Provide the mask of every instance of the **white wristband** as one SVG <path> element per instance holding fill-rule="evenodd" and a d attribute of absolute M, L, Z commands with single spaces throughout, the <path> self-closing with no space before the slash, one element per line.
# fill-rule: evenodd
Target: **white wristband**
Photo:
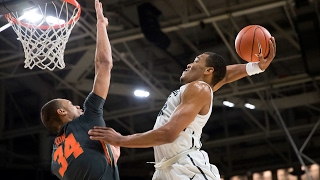
<path fill-rule="evenodd" d="M 258 74 L 262 72 L 264 72 L 264 70 L 261 70 L 258 64 L 260 62 L 250 62 L 246 64 L 246 71 L 249 76 L 256 74 Z"/>

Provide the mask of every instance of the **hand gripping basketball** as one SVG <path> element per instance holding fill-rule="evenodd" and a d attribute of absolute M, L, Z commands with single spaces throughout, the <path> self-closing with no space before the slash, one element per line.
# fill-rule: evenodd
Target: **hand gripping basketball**
<path fill-rule="evenodd" d="M 273 37 L 271 37 L 268 42 L 269 46 L 269 52 L 267 56 L 265 58 L 264 55 L 262 53 L 258 54 L 259 64 L 260 69 L 264 71 L 270 64 L 275 57 L 276 55 L 276 45 L 275 38 Z"/>

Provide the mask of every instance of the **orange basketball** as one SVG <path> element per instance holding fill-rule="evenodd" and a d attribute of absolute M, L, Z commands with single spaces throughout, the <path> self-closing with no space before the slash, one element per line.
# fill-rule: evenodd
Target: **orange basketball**
<path fill-rule="evenodd" d="M 240 31 L 236 37 L 235 42 L 235 48 L 238 55 L 244 60 L 248 62 L 255 62 L 259 61 L 259 58 L 254 54 L 259 54 L 259 49 L 258 42 L 260 42 L 263 56 L 267 57 L 269 53 L 269 41 L 271 37 L 271 35 L 267 29 L 261 26 L 257 25 L 250 25 L 245 27 Z"/>

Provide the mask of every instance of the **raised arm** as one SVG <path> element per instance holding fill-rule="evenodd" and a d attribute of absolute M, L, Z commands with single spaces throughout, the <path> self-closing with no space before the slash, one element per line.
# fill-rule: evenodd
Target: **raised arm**
<path fill-rule="evenodd" d="M 216 91 L 225 84 L 238 80 L 244 77 L 249 76 L 263 72 L 270 64 L 274 58 L 276 54 L 276 45 L 274 37 L 272 37 L 269 41 L 270 48 L 270 52 L 266 58 L 263 58 L 263 54 L 262 53 L 258 54 L 260 60 L 257 62 L 250 63 L 244 64 L 237 64 L 229 65 L 227 66 L 227 70 L 225 78 L 218 83 L 213 87 L 213 91 L 215 92 Z"/>
<path fill-rule="evenodd" d="M 93 87 L 93 92 L 104 99 L 106 99 L 108 93 L 110 82 L 111 70 L 113 66 L 112 54 L 111 47 L 108 36 L 107 32 L 108 20 L 103 14 L 103 8 L 101 3 L 97 0 L 95 0 L 95 5 L 97 21 L 97 31 L 95 59 L 95 75 Z"/>

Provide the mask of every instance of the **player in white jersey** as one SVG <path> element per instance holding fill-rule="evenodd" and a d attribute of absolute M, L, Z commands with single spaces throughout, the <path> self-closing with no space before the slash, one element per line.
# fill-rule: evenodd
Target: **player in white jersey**
<path fill-rule="evenodd" d="M 154 147 L 154 152 L 156 165 L 155 166 L 157 171 L 154 174 L 153 179 L 220 179 L 220 176 L 216 166 L 210 164 L 206 151 L 199 151 L 202 145 L 200 140 L 203 127 L 205 126 L 211 114 L 212 107 L 213 93 L 209 93 L 211 94 L 209 111 L 203 115 L 197 114 L 193 121 L 179 135 L 172 143 L 162 144 Z M 181 102 L 181 97 L 185 90 L 190 84 L 189 83 L 182 86 L 177 90 L 172 92 L 158 115 L 154 128 L 157 129 L 161 127 L 170 121 L 170 116 Z M 198 81 L 199 85 L 203 86 L 208 86 L 211 92 L 212 92 L 210 85 L 202 81 Z"/>
<path fill-rule="evenodd" d="M 177 90 L 172 92 L 168 98 L 165 104 L 158 114 L 154 129 L 146 132 L 123 136 L 110 127 L 95 127 L 88 132 L 92 140 L 102 140 L 110 144 L 130 148 L 145 148 L 154 147 L 155 165 L 156 170 L 153 176 L 153 180 L 220 180 L 219 172 L 216 166 L 210 164 L 207 153 L 200 149 L 202 145 L 200 139 L 203 129 L 211 113 L 213 93 L 226 83 L 232 82 L 244 77 L 249 76 L 263 72 L 270 64 L 275 57 L 276 45 L 273 36 L 269 41 L 270 45 L 270 51 L 267 57 L 263 58 L 263 54 L 258 55 L 260 61 L 243 64 L 226 65 L 224 59 L 215 53 L 207 52 L 197 56 L 193 62 L 187 65 L 187 69 L 181 75 L 180 80 L 183 85 Z"/>

